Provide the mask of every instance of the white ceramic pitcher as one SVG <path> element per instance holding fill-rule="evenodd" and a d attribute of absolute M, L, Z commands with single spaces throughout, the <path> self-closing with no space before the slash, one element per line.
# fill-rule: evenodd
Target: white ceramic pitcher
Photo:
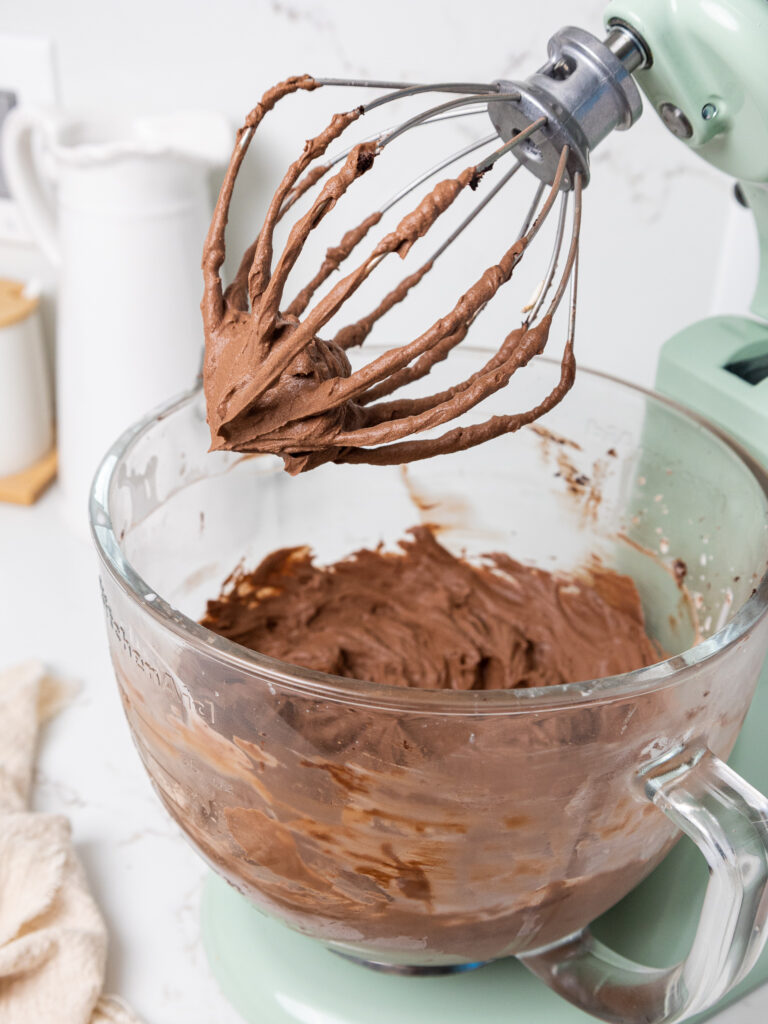
<path fill-rule="evenodd" d="M 59 471 L 67 519 L 84 530 L 87 522 L 87 495 L 93 473 L 107 446 L 138 417 L 193 383 L 201 356 L 202 332 L 199 305 L 201 290 L 200 254 L 211 211 L 208 170 L 228 158 L 232 140 L 230 124 L 218 114 L 192 113 L 132 120 L 85 118 L 21 107 L 13 111 L 4 125 L 4 165 L 10 188 L 42 249 L 59 268 L 57 323 L 57 387 Z"/>

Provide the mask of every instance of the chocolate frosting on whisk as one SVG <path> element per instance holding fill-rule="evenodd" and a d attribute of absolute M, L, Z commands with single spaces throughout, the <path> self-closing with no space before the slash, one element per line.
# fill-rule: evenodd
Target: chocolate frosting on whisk
<path fill-rule="evenodd" d="M 231 286 L 223 293 L 219 272 L 224 259 L 224 233 L 235 179 L 255 129 L 269 110 L 290 93 L 313 90 L 319 84 L 307 75 L 286 80 L 267 92 L 248 117 L 240 132 L 215 210 L 203 254 L 205 290 L 202 307 L 206 341 L 204 380 L 212 448 L 279 454 L 292 474 L 329 462 L 401 463 L 464 449 L 528 424 L 556 405 L 572 386 L 575 370 L 572 323 L 563 356 L 560 378 L 550 394 L 531 409 L 452 429 L 438 436 L 412 438 L 460 417 L 506 385 L 513 373 L 546 347 L 554 313 L 576 264 L 580 207 L 578 186 L 569 253 L 555 296 L 538 320 L 528 320 L 507 335 L 500 347 L 478 372 L 444 391 L 416 398 L 390 398 L 397 389 L 423 378 L 465 338 L 475 318 L 508 279 L 552 207 L 564 176 L 567 154 L 564 150 L 558 174 L 533 225 L 463 293 L 452 309 L 411 342 L 390 350 L 354 372 L 345 351 L 363 342 L 378 320 L 402 301 L 433 267 L 432 258 L 402 279 L 370 313 L 338 331 L 333 339 L 324 340 L 318 334 L 388 254 L 396 253 L 404 259 L 417 241 L 428 233 L 466 187 L 476 188 L 481 177 L 473 165 L 435 185 L 397 225 L 374 245 L 368 256 L 312 306 L 313 296 L 381 220 L 381 210 L 372 213 L 329 248 L 319 270 L 292 301 L 283 306 L 284 287 L 310 234 L 356 181 L 373 166 L 383 147 L 382 137 L 354 146 L 333 175 L 331 162 L 310 167 L 364 112 L 363 106 L 335 116 L 321 133 L 307 142 L 300 157 L 292 163 L 273 196 L 258 237 L 246 252 Z M 284 248 L 272 267 L 274 227 L 296 200 L 326 178 L 309 209 L 291 228 Z"/>

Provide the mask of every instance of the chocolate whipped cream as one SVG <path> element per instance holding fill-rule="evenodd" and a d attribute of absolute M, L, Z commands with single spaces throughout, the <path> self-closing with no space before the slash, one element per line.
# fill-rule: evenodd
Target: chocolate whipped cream
<path fill-rule="evenodd" d="M 290 302 L 283 302 L 287 282 L 308 237 L 360 177 L 371 169 L 384 148 L 377 139 L 354 146 L 336 172 L 328 176 L 307 212 L 291 227 L 285 247 L 273 266 L 274 229 L 296 200 L 330 173 L 333 163 L 313 164 L 366 110 L 362 107 L 335 116 L 322 132 L 307 142 L 300 157 L 292 163 L 271 200 L 259 236 L 244 255 L 232 284 L 224 292 L 219 274 L 225 255 L 224 235 L 235 179 L 253 134 L 267 112 L 289 94 L 319 87 L 310 76 L 299 76 L 269 89 L 241 127 L 202 254 L 205 286 L 202 308 L 206 342 L 204 381 L 212 448 L 278 454 L 294 474 L 330 461 L 396 464 L 462 450 L 529 424 L 554 407 L 572 386 L 575 370 L 572 335 L 565 345 L 560 378 L 548 396 L 526 411 L 452 429 L 435 437 L 407 439 L 455 420 L 504 387 L 514 373 L 545 349 L 555 311 L 575 258 L 579 226 L 576 220 L 565 275 L 552 301 L 535 323 L 526 321 L 507 335 L 497 352 L 466 379 L 441 392 L 414 398 L 390 398 L 398 388 L 423 378 L 463 340 L 477 315 L 506 283 L 554 202 L 560 182 L 557 178 L 533 226 L 467 289 L 450 311 L 415 339 L 387 352 L 353 373 L 346 350 L 362 343 L 378 320 L 405 298 L 433 267 L 431 259 L 410 273 L 368 314 L 324 341 L 319 333 L 387 256 L 395 253 L 403 259 L 467 187 L 476 188 L 481 178 L 474 166 L 436 184 L 396 226 L 379 240 L 361 262 L 312 306 L 313 296 L 381 220 L 381 213 L 373 212 L 328 250 L 320 269 Z"/>
<path fill-rule="evenodd" d="M 385 697 L 361 686 L 311 683 L 280 665 L 259 667 L 222 656 L 212 645 L 168 645 L 149 618 L 141 628 L 142 652 L 124 642 L 122 592 L 106 577 L 108 614 L 118 637 L 112 651 L 133 735 L 163 801 L 210 863 L 257 906 L 338 950 L 378 962 L 427 966 L 486 960 L 536 949 L 583 928 L 647 875 L 676 840 L 676 828 L 638 789 L 638 770 L 663 746 L 699 726 L 718 756 L 728 755 L 748 704 L 748 688 L 713 687 L 713 673 L 694 674 L 678 687 L 615 688 L 553 701 L 526 690 L 504 694 L 491 688 L 584 679 L 655 661 L 631 580 L 605 571 L 563 576 L 529 568 L 499 554 L 471 563 L 451 555 L 426 529 L 416 529 L 395 551 L 365 550 L 325 568 L 316 565 L 305 548 L 275 552 L 251 572 L 238 571 L 209 610 L 206 623 L 228 637 L 297 664 L 395 684 Z M 161 670 L 147 678 L 147 663 Z"/>
<path fill-rule="evenodd" d="M 524 565 L 503 554 L 490 554 L 479 566 L 452 555 L 424 525 L 413 529 L 398 551 L 363 550 L 329 567 L 316 566 L 307 548 L 283 549 L 268 555 L 254 571 L 237 571 L 218 600 L 209 601 L 203 624 L 232 641 L 285 662 L 332 674 L 399 686 L 439 689 L 482 690 L 545 686 L 605 677 L 655 663 L 660 657 L 645 632 L 641 604 L 632 579 L 606 570 L 591 570 L 588 575 L 567 577 Z"/>
<path fill-rule="evenodd" d="M 428 965 L 466 963 L 532 951 L 583 928 L 647 875 L 677 839 L 675 824 L 641 794 L 640 769 L 695 731 L 719 757 L 726 757 L 737 735 L 762 658 L 760 646 L 745 650 L 735 686 L 720 686 L 721 664 L 643 685 L 581 687 L 568 697 L 557 688 L 523 689 L 536 683 L 601 676 L 655 660 L 652 644 L 645 638 L 637 595 L 628 579 L 601 570 L 563 576 L 532 569 L 497 554 L 468 563 L 448 551 L 423 528 L 408 536 L 397 550 L 367 550 L 323 568 L 303 549 L 276 552 L 252 571 L 238 571 L 209 610 L 208 624 L 225 635 L 281 658 L 283 663 L 239 658 L 215 636 L 181 638 L 144 610 L 108 572 L 102 578 L 112 652 L 127 716 L 140 753 L 164 803 L 208 861 L 258 907 L 336 949 L 381 963 Z M 308 679 L 285 662 L 397 685 L 375 689 L 352 680 Z"/>

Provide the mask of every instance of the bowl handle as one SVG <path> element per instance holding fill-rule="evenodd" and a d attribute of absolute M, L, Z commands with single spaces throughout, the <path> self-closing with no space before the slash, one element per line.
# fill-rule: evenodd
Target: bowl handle
<path fill-rule="evenodd" d="M 659 807 L 698 847 L 707 861 L 710 876 L 693 944 L 685 960 L 670 969 L 652 969 L 622 957 L 595 939 L 588 929 L 548 947 L 520 956 L 521 962 L 563 998 L 601 1019 L 619 1024 L 668 1024 L 683 1020 L 712 1006 L 754 966 L 768 936 L 768 800 L 704 747 L 692 753 L 688 747 L 654 762 L 639 778 L 645 797 Z"/>

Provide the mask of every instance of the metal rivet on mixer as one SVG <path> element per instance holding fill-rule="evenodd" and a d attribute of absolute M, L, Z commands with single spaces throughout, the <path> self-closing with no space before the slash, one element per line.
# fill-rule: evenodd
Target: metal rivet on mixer
<path fill-rule="evenodd" d="M 665 102 L 659 106 L 658 111 L 664 124 L 677 138 L 685 139 L 691 138 L 693 134 L 693 127 L 687 117 L 682 110 L 675 105 L 669 102 Z"/>
<path fill-rule="evenodd" d="M 707 103 L 702 107 L 701 115 L 704 120 L 712 120 L 717 116 L 718 110 L 716 106 L 712 103 Z"/>

